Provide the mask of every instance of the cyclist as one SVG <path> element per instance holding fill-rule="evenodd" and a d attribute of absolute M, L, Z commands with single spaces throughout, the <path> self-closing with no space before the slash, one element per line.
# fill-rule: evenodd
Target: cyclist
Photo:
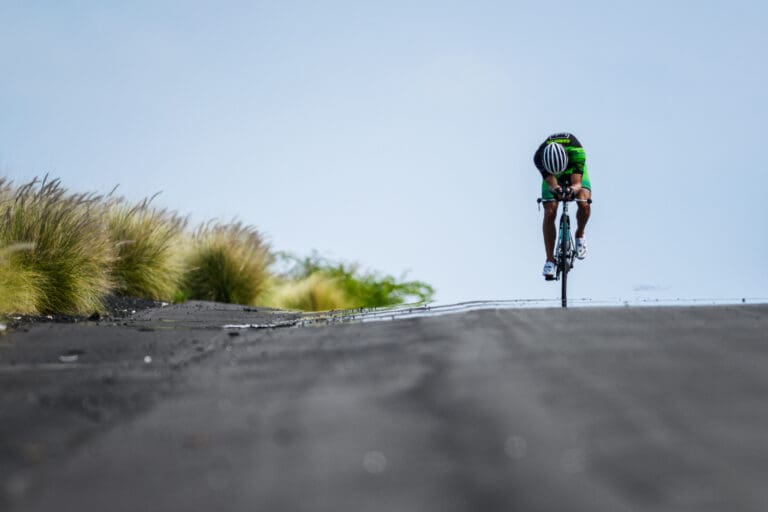
<path fill-rule="evenodd" d="M 586 200 L 591 198 L 591 186 L 587 169 L 585 151 L 577 138 L 569 133 L 557 133 L 548 137 L 539 147 L 534 156 L 534 163 L 543 177 L 541 198 L 546 199 L 561 199 L 565 193 L 568 197 Z M 556 274 L 556 265 L 554 255 L 556 232 L 555 222 L 559 202 L 544 202 L 543 234 L 546 253 L 546 261 L 543 271 L 544 279 L 553 280 Z M 577 219 L 577 229 L 575 233 L 575 250 L 577 258 L 582 259 L 586 257 L 587 249 L 584 232 L 591 210 L 588 202 L 578 202 Z"/>

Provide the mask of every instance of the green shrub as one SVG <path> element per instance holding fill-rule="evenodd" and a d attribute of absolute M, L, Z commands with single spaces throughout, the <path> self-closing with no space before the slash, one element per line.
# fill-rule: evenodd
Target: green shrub
<path fill-rule="evenodd" d="M 228 224 L 209 223 L 199 227 L 192 238 L 190 252 L 186 259 L 186 269 L 183 280 L 184 286 L 184 296 L 189 299 L 207 300 L 221 302 L 254 305 L 265 290 L 270 274 L 268 268 L 272 258 L 268 246 L 259 232 L 254 227 L 244 226 L 240 222 Z"/>
<path fill-rule="evenodd" d="M 171 212 L 151 207 L 151 199 L 146 199 L 133 207 L 126 205 L 123 199 L 118 199 L 109 203 L 106 209 L 108 222 L 109 235 L 115 244 L 117 257 L 111 272 L 117 293 L 130 296 L 170 301 L 180 286 L 182 271 L 180 255 L 181 236 L 186 225 L 186 220 Z"/>
<path fill-rule="evenodd" d="M 352 304 L 339 284 L 337 280 L 321 274 L 316 273 L 302 279 L 281 281 L 275 284 L 261 301 L 262 305 L 276 308 L 306 311 L 325 311 L 351 308 Z"/>
<path fill-rule="evenodd" d="M 351 307 L 382 307 L 414 302 L 419 303 L 427 303 L 433 300 L 434 288 L 425 282 L 419 281 L 405 281 L 394 277 L 373 272 L 361 272 L 356 264 L 348 264 L 341 262 L 335 262 L 321 257 L 316 253 L 302 259 L 283 253 L 280 257 L 292 266 L 286 273 L 287 277 L 296 280 L 301 280 L 313 275 L 317 274 L 333 279 L 344 293 Z"/>
<path fill-rule="evenodd" d="M 41 281 L 41 276 L 30 270 L 22 268 L 11 256 L 15 252 L 33 250 L 32 244 L 16 244 L 16 245 L 0 248 L 0 313 L 33 314 L 37 313 L 37 305 L 40 299 L 40 293 L 39 285 Z"/>
<path fill-rule="evenodd" d="M 100 215 L 102 198 L 91 194 L 70 194 L 60 184 L 59 180 L 34 180 L 20 187 L 10 198 L 0 203 L 0 243 L 4 245 L 31 244 L 31 249 L 11 252 L 8 257 L 12 268 L 20 269 L 39 282 L 35 309 L 42 313 L 87 314 L 102 309 L 101 299 L 111 290 L 110 268 L 114 260 L 114 251 Z"/>

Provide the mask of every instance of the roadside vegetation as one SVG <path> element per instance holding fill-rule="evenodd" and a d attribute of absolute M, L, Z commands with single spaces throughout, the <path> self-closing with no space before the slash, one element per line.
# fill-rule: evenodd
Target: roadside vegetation
<path fill-rule="evenodd" d="M 43 180 L 29 182 L 6 196 L 0 207 L 0 246 L 9 248 L 5 257 L 9 272 L 19 272 L 33 283 L 17 291 L 28 297 L 24 301 L 9 296 L 6 300 L 21 304 L 32 294 L 36 295 L 34 310 L 40 313 L 82 314 L 101 310 L 101 298 L 113 288 L 110 271 L 115 260 L 114 250 L 101 216 L 103 197 L 90 194 L 71 194 L 64 189 L 58 180 Z"/>
<path fill-rule="evenodd" d="M 361 270 L 357 264 L 332 261 L 315 254 L 303 257 L 274 252 L 264 237 L 256 228 L 235 221 L 228 223 L 208 222 L 190 231 L 187 219 L 174 212 L 155 207 L 151 198 L 133 204 L 118 196 L 68 192 L 60 182 L 45 177 L 17 187 L 0 177 L 0 314 L 48 314 L 87 315 L 103 312 L 105 299 L 111 294 L 170 302 L 178 302 L 193 299 L 311 311 L 390 306 L 410 302 L 431 302 L 435 290 L 427 283 Z"/>
<path fill-rule="evenodd" d="M 163 209 L 153 208 L 149 199 L 132 206 L 121 198 L 110 201 L 106 206 L 106 218 L 109 235 L 114 244 L 116 258 L 111 271 L 115 292 L 124 295 L 164 301 L 169 301 L 177 291 L 183 271 L 181 251 L 184 243 L 184 231 L 187 221 L 176 214 Z"/>
<path fill-rule="evenodd" d="M 316 273 L 305 277 L 296 279 L 276 278 L 263 300 L 264 305 L 282 309 L 309 311 L 323 311 L 349 309 L 357 305 L 351 298 L 346 295 L 337 280 L 320 273 Z"/>
<path fill-rule="evenodd" d="M 16 244 L 0 248 L 0 312 L 13 312 L 23 314 L 36 314 L 41 294 L 39 287 L 41 276 L 33 271 L 21 267 L 12 256 L 14 252 L 32 250 L 33 244 Z"/>
<path fill-rule="evenodd" d="M 186 298 L 252 305 L 257 304 L 260 297 L 266 289 L 269 278 L 269 266 L 271 259 L 269 248 L 262 236 L 255 228 L 237 222 L 229 224 L 209 223 L 198 228 L 191 239 L 191 247 L 186 260 L 182 286 L 182 298 Z"/>
<path fill-rule="evenodd" d="M 367 308 L 382 307 L 407 303 L 427 303 L 433 300 L 434 288 L 425 282 L 413 280 L 407 281 L 404 276 L 399 278 L 370 271 L 361 271 L 358 264 L 331 260 L 314 253 L 309 256 L 301 258 L 287 253 L 282 253 L 278 256 L 289 269 L 283 273 L 283 280 L 293 287 L 293 283 L 302 283 L 314 276 L 322 277 L 322 282 L 333 284 L 341 298 L 340 307 L 363 307 Z"/>

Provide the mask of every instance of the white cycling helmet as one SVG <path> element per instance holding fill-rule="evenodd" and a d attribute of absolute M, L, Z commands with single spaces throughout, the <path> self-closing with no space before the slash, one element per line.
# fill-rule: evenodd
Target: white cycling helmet
<path fill-rule="evenodd" d="M 542 157 L 543 168 L 550 174 L 558 174 L 566 170 L 568 166 L 568 155 L 563 145 L 554 142 L 547 145 L 544 149 Z"/>

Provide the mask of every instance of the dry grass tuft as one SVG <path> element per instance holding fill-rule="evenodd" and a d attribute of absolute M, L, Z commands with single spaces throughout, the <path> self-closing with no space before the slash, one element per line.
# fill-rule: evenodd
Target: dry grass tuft
<path fill-rule="evenodd" d="M 40 299 L 39 283 L 41 282 L 41 276 L 32 271 L 20 267 L 12 258 L 12 254 L 21 251 L 28 251 L 33 249 L 32 244 L 18 244 L 0 248 L 0 313 L 9 314 L 37 314 L 37 305 Z"/>
<path fill-rule="evenodd" d="M 91 194 L 69 194 L 57 180 L 44 180 L 36 179 L 18 188 L 11 198 L 0 202 L 0 243 L 6 246 L 18 244 L 32 244 L 30 249 L 11 252 L 8 256 L 11 268 L 19 269 L 35 281 L 40 292 L 36 300 L 36 310 L 41 313 L 86 314 L 103 309 L 101 300 L 111 289 L 110 269 L 114 259 L 114 252 L 100 215 L 94 213 L 101 210 L 102 197 Z"/>
<path fill-rule="evenodd" d="M 346 295 L 337 280 L 319 273 L 316 273 L 302 279 L 277 283 L 264 300 L 264 305 L 284 309 L 307 311 L 327 311 L 351 308 L 353 304 Z"/>
<path fill-rule="evenodd" d="M 268 267 L 272 260 L 267 243 L 256 229 L 238 222 L 229 224 L 208 223 L 198 228 L 192 239 L 192 244 L 186 262 L 186 270 L 183 281 L 186 298 L 249 305 L 256 304 L 265 289 L 270 276 Z"/>
<path fill-rule="evenodd" d="M 117 255 L 111 273 L 117 292 L 124 295 L 161 300 L 171 300 L 181 283 L 182 271 L 182 262 L 179 254 L 182 236 L 187 221 L 176 214 L 163 209 L 155 209 L 150 204 L 152 199 L 147 199 L 132 207 L 126 204 L 122 198 L 108 203 L 106 214 L 109 234 L 115 244 Z"/>

